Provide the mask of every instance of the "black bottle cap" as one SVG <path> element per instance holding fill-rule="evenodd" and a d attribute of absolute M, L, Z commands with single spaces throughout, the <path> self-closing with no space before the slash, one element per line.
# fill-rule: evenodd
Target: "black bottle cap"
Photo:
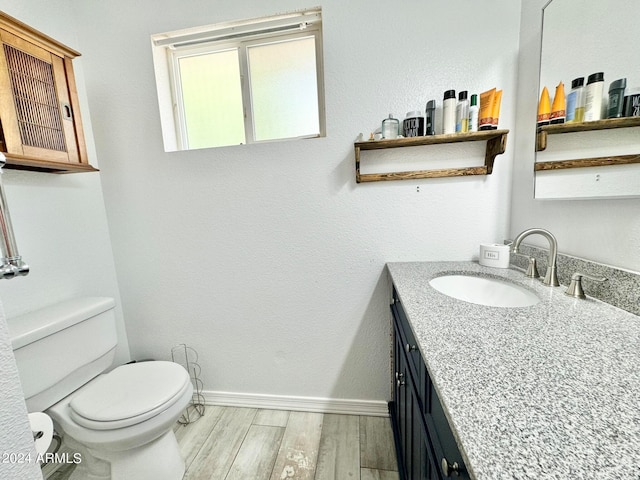
<path fill-rule="evenodd" d="M 624 90 L 626 87 L 626 78 L 622 78 L 615 81 L 610 84 L 609 91 L 610 92 L 613 90 L 620 89 Z"/>
<path fill-rule="evenodd" d="M 571 86 L 572 89 L 585 86 L 584 85 L 584 77 L 579 77 L 581 78 L 577 78 L 572 81 Z"/>
<path fill-rule="evenodd" d="M 587 85 L 597 82 L 602 81 L 604 81 L 604 73 L 602 72 L 598 72 L 592 74 L 588 76 Z"/>
<path fill-rule="evenodd" d="M 460 101 L 465 100 L 467 99 L 468 93 L 467 91 L 460 91 L 459 94 L 459 99 Z"/>
<path fill-rule="evenodd" d="M 450 99 L 451 98 L 456 99 L 455 90 L 448 90 L 444 92 L 444 100 Z"/>

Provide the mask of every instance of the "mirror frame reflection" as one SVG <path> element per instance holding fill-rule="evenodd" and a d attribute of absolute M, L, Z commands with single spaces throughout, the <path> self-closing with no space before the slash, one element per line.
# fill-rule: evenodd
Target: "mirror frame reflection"
<path fill-rule="evenodd" d="M 631 198 L 640 196 L 640 116 L 626 116 L 623 103 L 621 117 L 608 119 L 609 89 L 617 80 L 626 79 L 626 86 L 621 96 L 619 90 L 612 92 L 611 105 L 615 107 L 617 98 L 631 97 L 635 100 L 635 91 L 640 96 L 640 71 L 637 66 L 637 45 L 629 40 L 637 30 L 637 20 L 640 16 L 640 3 L 636 0 L 614 0 L 598 3 L 591 0 L 550 0 L 542 9 L 542 27 L 538 95 L 546 86 L 549 96 L 548 105 L 539 97 L 539 120 L 556 124 L 537 127 L 534 173 L 534 192 L 536 199 L 572 199 Z M 603 71 L 604 81 L 589 85 L 589 105 L 598 104 L 591 99 L 602 98 L 601 109 L 593 108 L 589 111 L 599 113 L 601 119 L 578 123 L 571 120 L 572 100 L 580 96 L 572 91 L 572 80 L 583 77 L 582 97 L 586 102 L 588 76 Z"/>

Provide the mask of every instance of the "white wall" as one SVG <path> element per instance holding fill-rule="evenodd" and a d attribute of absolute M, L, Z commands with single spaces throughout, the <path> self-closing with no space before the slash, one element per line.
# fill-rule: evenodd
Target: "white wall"
<path fill-rule="evenodd" d="M 87 295 L 113 296 L 119 305 L 119 295 L 99 173 L 59 175 L 9 170 L 5 168 L 2 179 L 4 184 L 18 249 L 23 258 L 32 269 L 28 276 L 0 281 L 0 294 L 8 318 L 76 296 Z M 78 49 L 72 10 L 67 1 L 25 0 L 19 2 L 0 0 L 0 10 L 74 48 Z M 99 168 L 92 137 L 83 79 L 82 56 L 74 62 L 91 164 Z M 119 334 L 121 343 L 116 362 L 128 361 L 129 355 L 121 309 L 117 308 Z"/>
<path fill-rule="evenodd" d="M 26 406 L 23 396 L 17 369 L 9 338 L 5 316 L 0 301 L 0 373 L 0 406 L 0 433 L 0 455 L 4 455 L 0 464 L 0 477 L 4 480 L 21 480 L 42 479 L 39 464 L 15 460 L 11 462 L 11 453 L 21 460 L 30 457 L 35 460 L 36 456 L 32 434 L 28 423 Z"/>
<path fill-rule="evenodd" d="M 69 298 L 82 295 L 100 295 L 113 296 L 120 303 L 99 173 L 61 175 L 5 170 L 2 176 L 19 252 L 32 269 L 28 276 L 7 280 L 0 280 L 0 297 L 4 308 L 0 316 L 0 452 L 24 451 L 33 444 L 27 421 L 26 410 L 10 343 L 4 315 L 11 317 Z M 22 21 L 72 47 L 77 48 L 72 11 L 67 1 L 25 0 L 19 2 L 0 0 L 0 10 Z M 82 74 L 82 63 L 79 59 L 74 62 L 78 84 L 91 163 L 98 167 L 91 131 Z M 0 464 L 0 477 L 4 479 L 22 479 L 42 478 L 39 466 L 20 464 Z M 117 309 L 120 344 L 117 362 L 128 361 L 129 355 L 121 308 Z"/>
<path fill-rule="evenodd" d="M 10 343 L 4 315 L 11 317 L 72 297 L 84 295 L 104 295 L 114 297 L 119 305 L 119 296 L 99 174 L 95 173 L 61 175 L 5 170 L 2 176 L 19 252 L 32 269 L 28 276 L 7 280 L 0 280 L 0 298 L 4 308 L 0 314 L 0 452 L 24 451 L 33 444 L 27 421 L 26 410 Z M 0 0 L 0 10 L 68 45 L 77 49 L 72 9 L 66 0 L 49 1 L 45 0 Z M 91 164 L 99 168 L 93 143 L 83 79 L 82 57 L 74 62 Z M 4 479 L 22 479 L 42 478 L 38 465 L 4 464 L 0 465 L 0 477 Z M 117 307 L 117 312 L 120 346 L 116 361 L 120 363 L 130 359 L 121 308 Z"/>
<path fill-rule="evenodd" d="M 548 0 L 522 2 L 520 38 L 520 48 L 515 145 L 515 158 L 513 174 L 513 191 L 510 234 L 512 238 L 524 229 L 531 227 L 541 227 L 549 229 L 557 238 L 559 251 L 614 266 L 640 271 L 640 199 L 554 200 L 534 200 L 533 195 L 534 180 L 533 173 L 535 129 L 538 95 L 537 91 L 540 48 L 540 23 L 542 8 Z M 530 237 L 532 243 L 545 246 L 543 238 Z M 613 26 L 614 23 L 605 21 L 603 25 Z"/>
<path fill-rule="evenodd" d="M 374 130 L 390 111 L 403 118 L 407 111 L 424 108 L 425 101 L 436 97 L 440 105 L 445 89 L 482 91 L 496 86 L 504 90 L 500 127 L 513 129 L 520 2 L 458 0 L 444 3 L 323 0 L 327 138 L 183 152 L 163 153 L 149 35 L 172 30 L 317 6 L 316 0 L 210 2 L 154 0 L 100 2 L 71 0 L 77 21 L 91 115 L 132 356 L 166 358 L 172 346 L 183 341 L 199 351 L 205 390 L 379 400 L 388 399 L 389 314 L 384 262 L 406 260 L 472 259 L 480 242 L 501 240 L 508 232 L 512 137 L 491 176 L 356 185 L 354 178 L 353 141 L 358 133 Z M 429 150 L 444 156 L 466 155 L 453 147 Z"/>

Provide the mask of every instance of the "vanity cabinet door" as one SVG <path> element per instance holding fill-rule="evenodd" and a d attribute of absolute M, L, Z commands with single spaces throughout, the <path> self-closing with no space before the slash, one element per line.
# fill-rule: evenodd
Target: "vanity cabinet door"
<path fill-rule="evenodd" d="M 430 459 L 427 448 L 427 440 L 426 431 L 422 418 L 422 411 L 413 377 L 408 368 L 403 339 L 396 328 L 394 336 L 394 353 L 395 369 L 394 402 L 391 412 L 395 417 L 395 425 L 397 425 L 397 437 L 400 442 L 398 460 L 400 470 L 403 474 L 405 479 L 434 480 L 439 477 L 431 475 L 436 472 L 429 463 Z"/>
<path fill-rule="evenodd" d="M 463 480 L 467 480 L 470 478 L 466 469 L 464 461 L 458 447 L 454 436 L 451 430 L 443 408 L 432 383 L 430 381 L 430 408 L 427 414 L 425 415 L 427 428 L 433 445 L 435 461 L 438 466 L 442 471 L 442 478 L 452 478 Z M 447 477 L 445 473 L 445 468 L 447 464 L 458 473 L 458 474 Z"/>
<path fill-rule="evenodd" d="M 390 407 L 397 445 L 399 469 L 402 477 L 406 480 L 441 480 L 451 478 L 465 480 L 469 478 L 463 461 L 442 406 L 429 375 L 423 358 L 418 349 L 410 346 L 416 345 L 414 336 L 396 292 L 394 290 L 394 302 L 391 307 L 393 316 L 394 334 L 393 352 L 394 368 L 394 386 L 393 403 Z M 451 469 L 448 477 L 446 468 Z"/>
<path fill-rule="evenodd" d="M 407 450 L 404 446 L 408 444 L 407 431 L 407 424 L 410 423 L 411 411 L 408 407 L 406 377 L 407 373 L 406 366 L 406 361 L 402 349 L 402 339 L 395 329 L 394 340 L 394 404 L 392 408 L 392 414 L 395 414 L 395 424 L 397 427 L 397 437 L 401 447 L 397 449 L 398 453 L 398 460 L 400 471 L 406 471 L 406 466 L 408 465 Z"/>
<path fill-rule="evenodd" d="M 424 386 L 422 380 L 424 376 L 425 369 L 424 362 L 417 344 L 416 340 L 405 313 L 399 300 L 397 298 L 391 306 L 394 318 L 397 318 L 397 328 L 400 333 L 402 341 L 402 349 L 406 355 L 408 368 L 413 376 L 418 391 L 422 393 L 418 399 L 423 406 L 425 402 L 424 391 Z"/>

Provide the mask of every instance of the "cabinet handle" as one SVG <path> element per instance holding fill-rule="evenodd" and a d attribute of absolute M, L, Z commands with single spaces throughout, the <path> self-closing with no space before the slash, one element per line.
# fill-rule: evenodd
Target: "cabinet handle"
<path fill-rule="evenodd" d="M 63 119 L 68 120 L 72 120 L 73 118 L 72 109 L 70 104 L 68 103 L 61 103 L 61 110 Z"/>
<path fill-rule="evenodd" d="M 403 379 L 404 377 L 404 373 L 399 372 L 395 372 L 395 376 L 396 380 Z"/>
<path fill-rule="evenodd" d="M 400 377 L 396 382 L 397 387 L 400 387 L 405 385 L 405 381 L 403 377 Z"/>
<path fill-rule="evenodd" d="M 459 468 L 460 468 L 457 462 L 450 464 L 444 456 L 441 461 L 442 473 L 447 477 L 455 476 L 459 476 L 460 472 Z"/>
<path fill-rule="evenodd" d="M 417 350 L 417 345 L 410 345 L 408 342 L 405 347 L 407 353 L 411 353 L 409 352 Z"/>

